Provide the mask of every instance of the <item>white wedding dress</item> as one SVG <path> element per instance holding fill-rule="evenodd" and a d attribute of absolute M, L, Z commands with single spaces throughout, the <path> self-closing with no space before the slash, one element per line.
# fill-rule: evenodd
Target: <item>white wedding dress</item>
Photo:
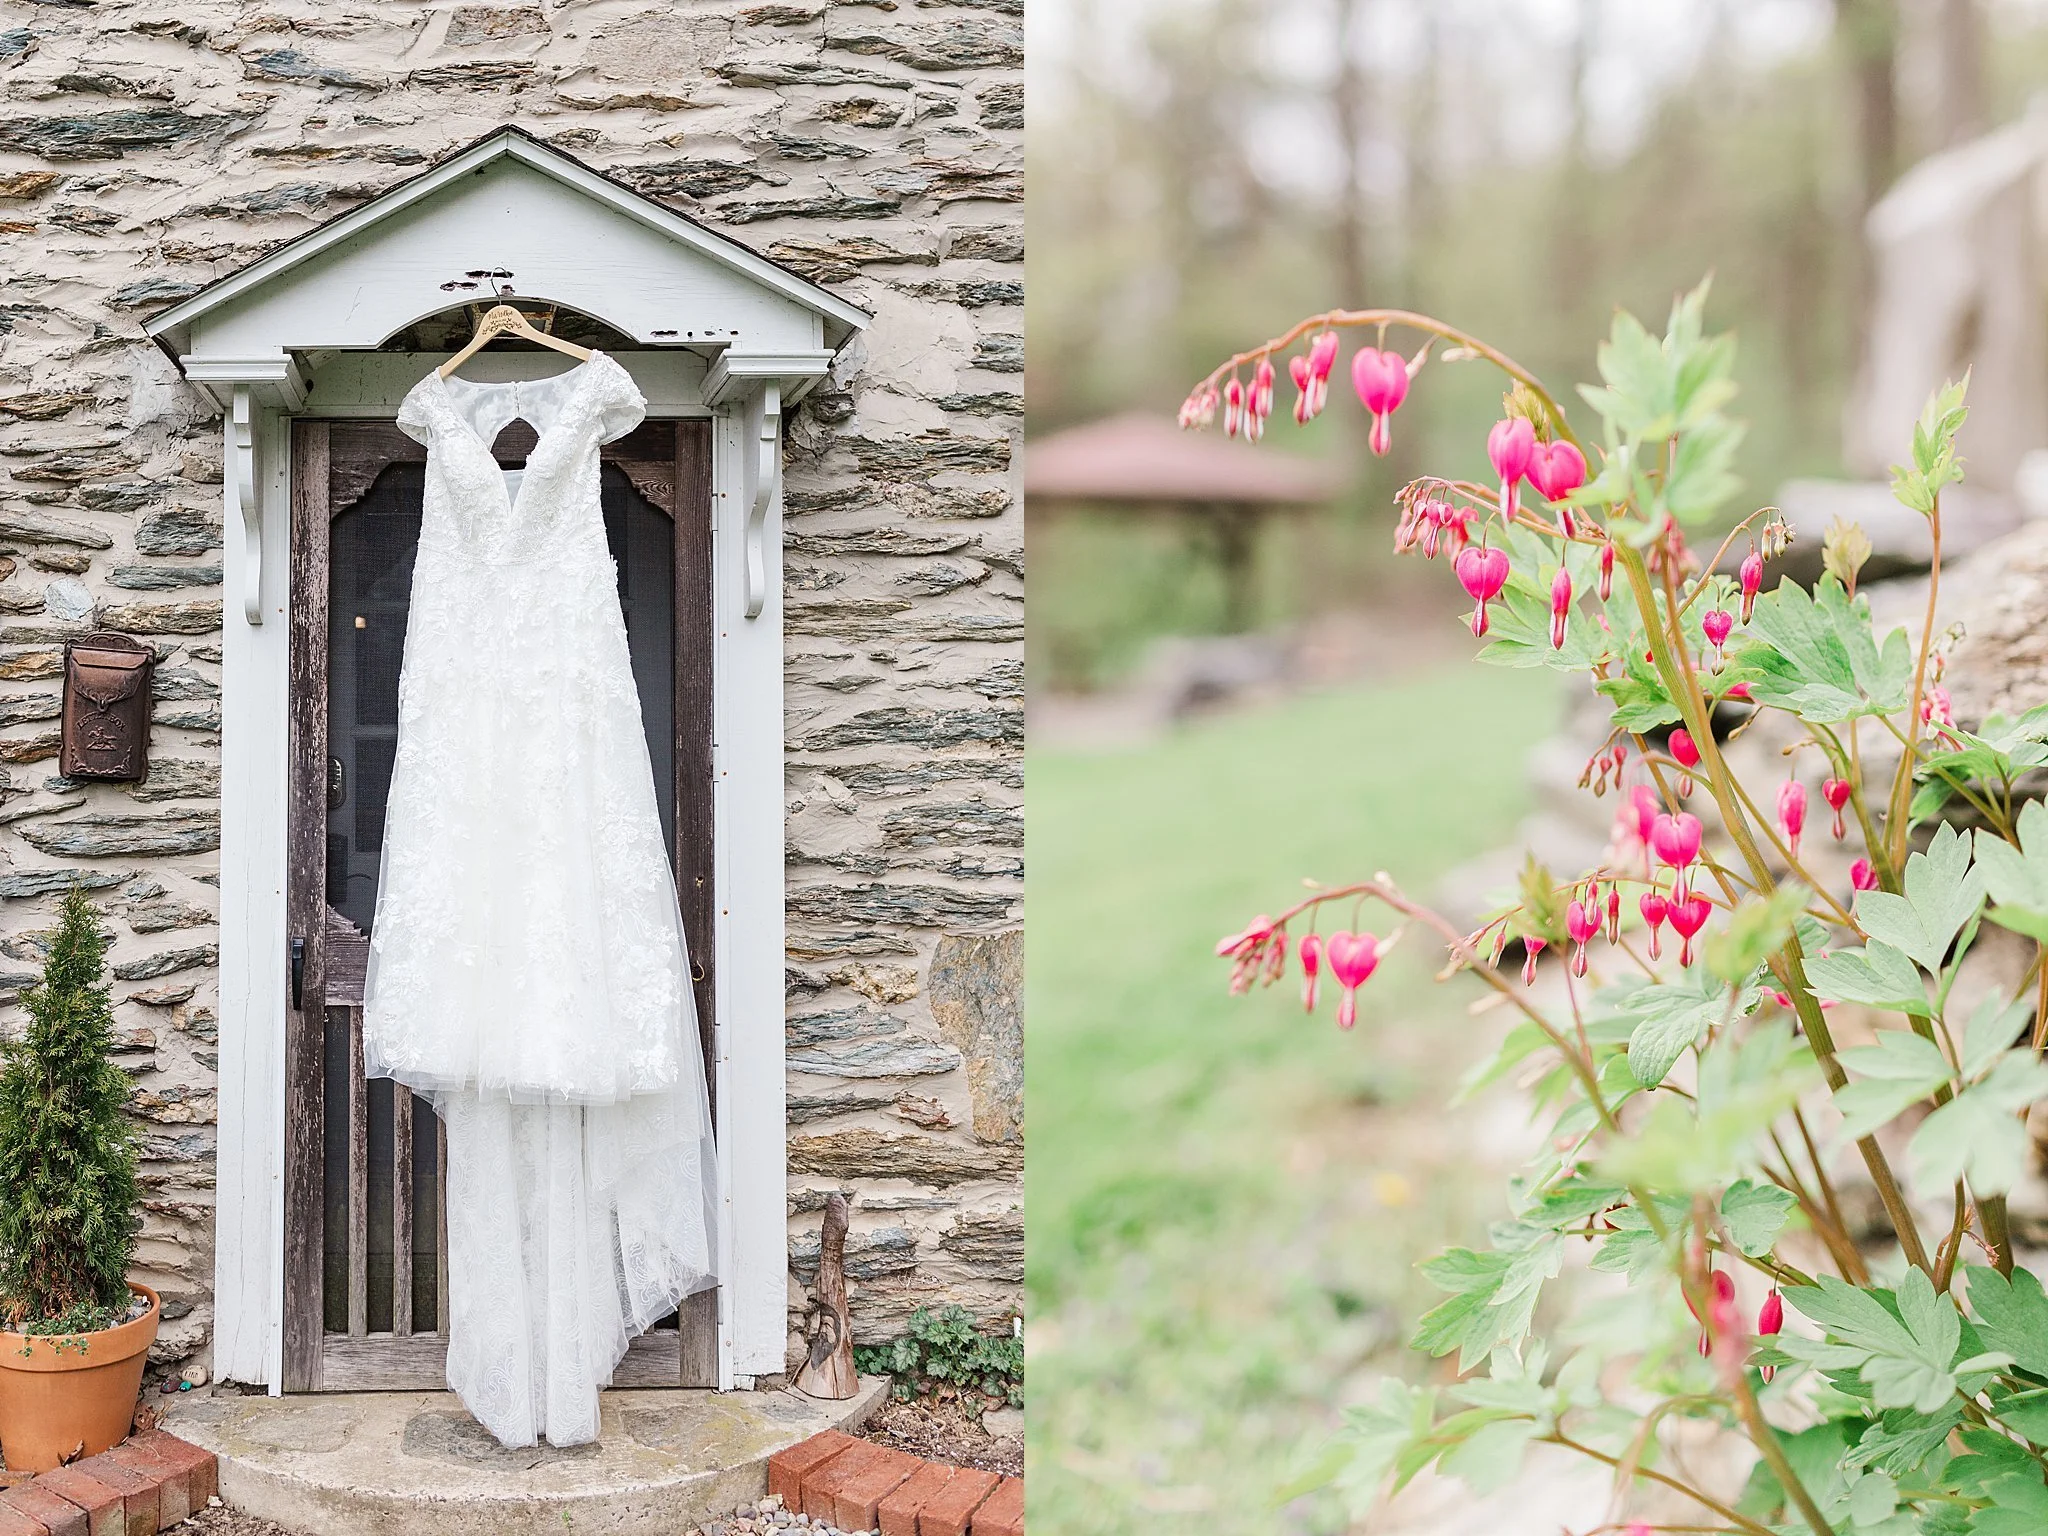
<path fill-rule="evenodd" d="M 597 1438 L 599 1395 L 632 1337 L 675 1310 L 681 1297 L 714 1284 L 711 1126 L 688 965 L 600 502 L 599 447 L 640 423 L 645 404 L 626 369 L 601 352 L 565 373 L 537 381 L 485 385 L 429 374 L 408 393 L 396 421 L 428 448 L 423 513 L 399 691 L 399 725 L 364 1006 L 367 1069 L 433 1098 L 448 1140 L 449 1386 L 503 1444 L 578 1444 Z M 515 418 L 539 434 L 524 471 L 500 471 L 487 445 Z"/>

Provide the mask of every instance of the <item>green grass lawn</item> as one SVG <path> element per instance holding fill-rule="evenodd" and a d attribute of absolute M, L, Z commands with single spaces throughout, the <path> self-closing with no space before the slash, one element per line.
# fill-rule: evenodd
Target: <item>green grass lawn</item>
<path fill-rule="evenodd" d="M 1498 1026 L 1465 1018 L 1472 990 L 1432 988 L 1427 976 L 1439 952 L 1416 935 L 1375 976 L 1355 1035 L 1300 1014 L 1293 984 L 1233 1000 L 1212 945 L 1255 913 L 1289 904 L 1305 875 L 1332 882 L 1386 870 L 1417 896 L 1453 865 L 1509 838 L 1525 805 L 1519 764 L 1557 719 L 1558 699 L 1548 675 L 1462 665 L 1389 687 L 1332 692 L 1206 722 L 1139 751 L 1100 755 L 1035 750 L 1029 757 L 1029 1429 L 1032 1523 L 1059 1536 L 1110 1536 L 1185 1528 L 1191 1515 L 1210 1536 L 1331 1527 L 1334 1515 L 1310 1501 L 1282 1517 L 1273 1504 L 1292 1461 L 1321 1438 L 1344 1381 L 1369 1361 L 1390 1367 L 1424 1290 L 1411 1265 L 1501 1209 L 1492 1180 L 1454 1178 L 1462 1149 L 1431 1141 L 1435 1104 Z M 1385 934 L 1384 909 L 1364 921 Z"/>

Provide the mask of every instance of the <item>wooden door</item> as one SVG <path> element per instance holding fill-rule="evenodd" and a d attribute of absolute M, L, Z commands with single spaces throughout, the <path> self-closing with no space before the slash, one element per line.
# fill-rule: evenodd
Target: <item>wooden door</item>
<path fill-rule="evenodd" d="M 431 1106 L 386 1080 L 365 1080 L 360 1007 L 396 727 L 396 690 L 419 526 L 425 449 L 388 422 L 296 421 L 293 426 L 288 916 L 284 1390 L 434 1389 L 444 1385 L 447 1305 L 445 1150 Z M 691 957 L 707 1072 L 711 1078 L 713 858 L 709 423 L 651 420 L 603 450 L 603 501 Z M 636 1340 L 614 1379 L 617 1386 L 715 1386 L 716 1292 L 689 1297 L 679 1315 Z M 535 438 L 531 426 L 514 421 L 492 445 L 501 467 L 522 467 Z"/>

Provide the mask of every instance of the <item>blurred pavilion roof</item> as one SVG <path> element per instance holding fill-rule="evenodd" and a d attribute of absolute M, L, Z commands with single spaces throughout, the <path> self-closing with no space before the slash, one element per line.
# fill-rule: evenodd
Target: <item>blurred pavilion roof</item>
<path fill-rule="evenodd" d="M 1144 413 L 1128 413 L 1028 441 L 1026 446 L 1025 489 L 1027 500 L 1143 504 L 1308 505 L 1329 499 L 1340 478 L 1320 462 L 1222 437 L 1218 432 L 1183 431 L 1172 419 Z"/>

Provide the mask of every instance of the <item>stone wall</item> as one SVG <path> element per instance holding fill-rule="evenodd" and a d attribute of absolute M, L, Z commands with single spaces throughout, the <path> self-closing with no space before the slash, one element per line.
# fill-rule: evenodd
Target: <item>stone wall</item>
<path fill-rule="evenodd" d="M 877 316 L 789 424 L 786 527 L 792 1313 L 815 1255 L 816 1208 L 830 1187 L 854 1194 L 854 1307 L 862 1337 L 889 1336 L 919 1301 L 959 1300 L 995 1324 L 1017 1305 L 1021 1275 L 1022 520 L 1012 459 L 1021 424 L 1021 0 L 896 3 L 417 5 L 108 0 L 96 6 L 21 6 L 0 21 L 0 951 L 1 1027 L 19 1025 L 12 994 L 34 973 L 57 891 L 79 878 L 106 908 L 124 1063 L 133 1074 L 150 1204 L 138 1264 L 167 1300 L 159 1364 L 204 1370 L 211 1322 L 221 577 L 219 417 L 140 332 L 150 313 L 509 121 L 833 287 Z M 55 726 L 62 641 L 91 626 L 126 629 L 159 649 L 152 773 L 137 786 L 74 785 L 57 775 Z"/>

